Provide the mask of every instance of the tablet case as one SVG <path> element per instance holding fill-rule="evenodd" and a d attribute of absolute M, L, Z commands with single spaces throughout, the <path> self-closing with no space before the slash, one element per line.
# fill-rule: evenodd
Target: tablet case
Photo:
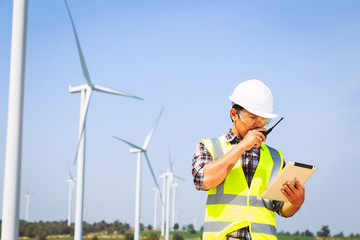
<path fill-rule="evenodd" d="M 285 188 L 283 186 L 285 182 L 290 182 L 290 184 L 295 185 L 295 178 L 299 179 L 301 185 L 303 185 L 314 172 L 317 168 L 313 166 L 301 163 L 295 162 L 288 162 L 284 168 L 279 174 L 269 185 L 266 190 L 262 193 L 261 197 L 273 200 L 284 201 L 288 201 L 284 194 L 280 190 Z"/>

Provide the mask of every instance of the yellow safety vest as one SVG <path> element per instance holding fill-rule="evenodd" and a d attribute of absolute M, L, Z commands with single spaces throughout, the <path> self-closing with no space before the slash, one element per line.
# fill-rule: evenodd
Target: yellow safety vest
<path fill-rule="evenodd" d="M 281 170 L 283 165 L 283 159 L 281 151 L 274 149 L 262 144 L 260 148 L 260 159 L 250 186 L 248 186 L 240 161 L 238 161 L 223 182 L 216 187 L 207 191 L 207 198 L 203 238 L 205 240 L 221 240 L 226 239 L 226 234 L 230 233 L 239 229 L 249 226 L 250 233 L 252 240 L 277 240 L 276 233 L 276 221 L 272 201 L 260 197 L 269 184 L 278 174 Z M 202 140 L 206 148 L 212 156 L 214 161 L 218 159 L 231 149 L 231 143 L 227 141 L 225 135 L 215 139 L 204 139 Z"/>

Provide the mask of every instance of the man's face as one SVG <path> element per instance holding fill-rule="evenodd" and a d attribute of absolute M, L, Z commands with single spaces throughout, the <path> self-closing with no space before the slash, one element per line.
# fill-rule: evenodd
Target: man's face
<path fill-rule="evenodd" d="M 266 118 L 262 117 L 256 115 L 251 113 L 245 109 L 241 109 L 243 110 L 237 112 L 238 116 L 248 130 L 254 130 L 252 129 L 262 128 L 267 125 L 270 121 L 271 119 Z"/>
<path fill-rule="evenodd" d="M 264 118 L 251 113 L 245 109 L 243 109 L 240 111 L 236 111 L 235 109 L 231 109 L 231 112 L 232 118 L 234 122 L 234 127 L 237 133 L 242 137 L 246 135 L 248 131 L 259 128 L 263 128 L 265 126 L 269 123 L 270 119 Z"/>

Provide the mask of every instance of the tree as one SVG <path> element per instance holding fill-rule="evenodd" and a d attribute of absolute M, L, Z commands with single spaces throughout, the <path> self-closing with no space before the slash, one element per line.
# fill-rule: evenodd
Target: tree
<path fill-rule="evenodd" d="M 189 224 L 188 226 L 187 224 L 187 231 L 191 232 L 189 231 L 194 230 L 194 228 L 193 224 Z"/>
<path fill-rule="evenodd" d="M 47 240 L 47 236 L 44 232 L 40 234 L 39 239 L 40 240 Z"/>
<path fill-rule="evenodd" d="M 129 232 L 125 234 L 125 240 L 134 240 L 134 234 Z"/>
<path fill-rule="evenodd" d="M 124 227 L 125 229 L 125 231 L 129 231 L 131 227 L 130 226 L 128 223 L 125 223 Z"/>
<path fill-rule="evenodd" d="M 99 240 L 98 236 L 96 235 L 95 234 L 92 238 L 92 240 Z"/>
<path fill-rule="evenodd" d="M 320 237 L 329 237 L 330 235 L 330 231 L 328 226 L 326 225 L 324 226 L 322 226 L 321 230 L 317 232 L 317 236 Z"/>
<path fill-rule="evenodd" d="M 175 235 L 174 233 L 172 240 L 184 240 L 183 236 L 179 235 L 181 234 L 176 233 Z"/>
<path fill-rule="evenodd" d="M 35 233 L 35 228 L 34 224 L 31 224 L 27 225 L 27 226 L 25 230 L 25 236 L 29 237 L 30 238 L 35 238 L 36 234 Z"/>
<path fill-rule="evenodd" d="M 193 224 L 189 224 L 187 227 L 187 230 L 192 234 L 196 234 L 196 230 L 194 228 Z"/>
<path fill-rule="evenodd" d="M 173 227 L 175 229 L 173 230 L 178 230 L 179 228 L 179 224 L 177 223 L 175 223 Z"/>
<path fill-rule="evenodd" d="M 108 235 L 112 235 L 114 232 L 114 226 L 109 226 L 111 227 L 108 227 L 107 231 Z"/>
<path fill-rule="evenodd" d="M 147 227 L 147 228 L 150 232 L 153 228 L 151 224 L 150 223 Z"/>
<path fill-rule="evenodd" d="M 333 237 L 338 238 L 344 238 L 344 236 L 343 232 L 341 232 L 339 233 L 334 235 Z"/>
<path fill-rule="evenodd" d="M 159 240 L 159 239 L 158 235 L 154 234 L 149 234 L 146 238 L 146 240 Z"/>
<path fill-rule="evenodd" d="M 306 231 L 304 232 L 300 235 L 307 237 L 314 237 L 314 234 L 308 230 L 304 230 Z"/>
<path fill-rule="evenodd" d="M 107 223 L 103 220 L 97 224 L 97 229 L 101 231 L 104 231 L 106 229 L 107 225 Z"/>

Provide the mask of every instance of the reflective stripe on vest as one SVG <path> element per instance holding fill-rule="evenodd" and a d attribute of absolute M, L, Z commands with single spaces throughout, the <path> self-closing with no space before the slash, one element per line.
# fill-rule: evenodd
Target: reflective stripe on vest
<path fill-rule="evenodd" d="M 250 226 L 250 233 L 253 239 L 276 239 L 276 225 L 272 200 L 264 199 L 259 196 L 263 190 L 252 190 L 253 182 L 252 182 L 249 190 L 245 177 L 239 177 L 236 179 L 229 173 L 226 179 L 214 189 L 208 191 L 207 207 L 204 226 L 204 239 L 222 239 L 226 234 L 245 226 Z M 254 175 L 257 179 L 254 184 L 257 189 L 257 185 L 265 183 L 265 187 L 276 177 L 280 170 L 283 163 L 281 152 L 262 144 L 260 157 L 259 166 L 261 163 L 262 169 L 258 170 L 264 172 L 264 168 L 271 170 L 271 173 L 263 174 L 259 173 Z M 227 142 L 224 135 L 216 139 L 209 139 L 203 140 L 206 148 L 210 153 L 215 161 L 220 158 L 228 151 L 231 144 Z M 243 186 L 241 191 L 246 191 L 242 193 L 232 194 L 228 194 L 230 186 L 230 192 L 234 190 L 240 181 L 247 186 L 248 191 Z M 244 176 L 241 165 L 237 164 L 231 171 L 241 171 Z M 228 191 L 224 194 L 225 182 L 226 182 Z M 226 216 L 227 214 L 235 216 Z M 241 214 L 236 214 L 236 211 Z M 225 221 L 227 219 L 232 221 Z"/>
<path fill-rule="evenodd" d="M 275 237 L 276 229 L 274 226 L 266 224 L 252 223 L 251 224 L 252 232 L 255 233 L 263 233 L 269 235 L 274 235 Z M 233 223 L 234 222 L 217 222 L 213 221 L 215 222 L 205 222 L 204 225 L 204 232 L 219 232 L 225 228 L 229 225 Z"/>
<path fill-rule="evenodd" d="M 247 205 L 247 196 L 231 194 L 212 194 L 214 195 L 209 195 L 207 199 L 207 205 L 220 204 L 238 205 L 245 206 Z M 249 206 L 260 207 L 264 207 L 264 206 L 268 209 L 272 211 L 274 211 L 272 203 L 272 201 L 268 199 L 264 199 L 260 197 L 256 196 L 249 196 Z"/>

